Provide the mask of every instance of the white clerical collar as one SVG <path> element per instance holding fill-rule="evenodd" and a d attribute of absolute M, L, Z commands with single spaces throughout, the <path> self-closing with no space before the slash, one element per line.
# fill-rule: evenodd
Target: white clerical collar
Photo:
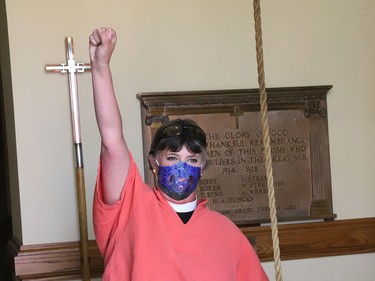
<path fill-rule="evenodd" d="M 178 204 L 168 201 L 167 201 L 174 210 L 176 212 L 180 213 L 184 213 L 194 211 L 197 205 L 197 198 L 196 196 L 194 201 L 182 204 Z"/>

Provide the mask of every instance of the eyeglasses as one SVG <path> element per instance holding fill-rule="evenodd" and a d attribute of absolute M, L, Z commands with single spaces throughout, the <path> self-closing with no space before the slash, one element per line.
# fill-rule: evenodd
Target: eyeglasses
<path fill-rule="evenodd" d="M 206 136 L 204 131 L 200 128 L 194 125 L 179 125 L 173 124 L 164 128 L 161 134 L 159 139 L 167 138 L 181 135 L 184 130 L 186 130 L 195 138 L 203 142 L 206 142 Z"/>

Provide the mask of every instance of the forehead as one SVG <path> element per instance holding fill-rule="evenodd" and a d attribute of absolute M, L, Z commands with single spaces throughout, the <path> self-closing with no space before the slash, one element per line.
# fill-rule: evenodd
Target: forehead
<path fill-rule="evenodd" d="M 163 156 L 174 155 L 179 156 L 190 157 L 192 156 L 197 157 L 201 157 L 201 153 L 196 153 L 189 151 L 185 145 L 183 146 L 182 146 L 181 150 L 177 151 L 173 151 L 167 148 L 163 150 L 158 152 L 158 155 Z"/>

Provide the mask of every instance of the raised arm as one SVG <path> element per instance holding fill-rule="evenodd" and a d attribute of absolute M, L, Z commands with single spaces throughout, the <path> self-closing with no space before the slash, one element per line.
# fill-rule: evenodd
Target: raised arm
<path fill-rule="evenodd" d="M 89 51 L 90 55 L 94 101 L 96 117 L 101 137 L 101 154 L 103 198 L 105 204 L 112 205 L 120 199 L 121 191 L 129 169 L 129 152 L 123 135 L 121 115 L 119 109 L 115 95 L 110 67 L 110 61 L 117 39 L 115 31 L 110 28 L 100 28 L 93 31 L 89 39 Z"/>

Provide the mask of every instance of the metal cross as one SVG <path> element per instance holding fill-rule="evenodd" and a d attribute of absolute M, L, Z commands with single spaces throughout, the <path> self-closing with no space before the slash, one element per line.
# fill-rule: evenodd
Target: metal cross
<path fill-rule="evenodd" d="M 74 56 L 73 38 L 67 37 L 65 41 L 67 63 L 61 63 L 57 65 L 46 65 L 45 69 L 48 72 L 59 72 L 63 74 L 68 74 L 72 122 L 73 134 L 73 138 L 75 149 L 76 184 L 79 214 L 80 242 L 81 263 L 82 277 L 84 281 L 90 280 L 90 273 L 88 243 L 87 216 L 86 209 L 85 184 L 84 179 L 84 173 L 80 127 L 79 107 L 78 90 L 76 73 L 77 74 L 91 69 L 90 64 L 76 63 Z"/>
<path fill-rule="evenodd" d="M 91 69 L 91 65 L 83 63 L 76 63 L 74 55 L 74 51 L 73 40 L 71 37 L 67 37 L 65 41 L 67 63 L 61 63 L 57 65 L 46 65 L 45 69 L 48 72 L 59 72 L 63 74 L 68 73 L 70 96 L 72 119 L 74 144 L 81 144 L 80 122 L 79 109 L 78 91 L 77 80 L 76 74 L 84 72 Z M 77 166 L 80 167 L 83 165 L 81 155 L 76 155 Z"/>

